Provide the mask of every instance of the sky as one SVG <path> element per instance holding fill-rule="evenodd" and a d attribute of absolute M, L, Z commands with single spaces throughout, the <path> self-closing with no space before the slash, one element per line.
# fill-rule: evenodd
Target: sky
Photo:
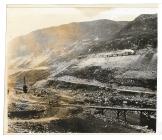
<path fill-rule="evenodd" d="M 157 13 L 157 7 L 153 5 L 149 6 L 145 5 L 144 7 L 138 6 L 114 6 L 109 5 L 107 6 L 103 6 L 103 5 L 98 7 L 94 6 L 89 7 L 85 6 L 84 7 L 68 6 L 21 6 L 9 5 L 7 8 L 7 40 L 9 41 L 18 36 L 20 36 L 31 32 L 35 30 L 53 26 L 57 26 L 63 24 L 67 24 L 73 22 L 89 21 L 93 20 L 104 19 L 108 19 L 118 21 L 130 21 L 132 20 L 141 14 L 152 14 Z"/>

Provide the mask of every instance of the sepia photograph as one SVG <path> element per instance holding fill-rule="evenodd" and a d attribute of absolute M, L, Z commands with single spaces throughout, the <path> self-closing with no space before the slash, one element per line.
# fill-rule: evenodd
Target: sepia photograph
<path fill-rule="evenodd" d="M 5 83 L 5 129 L 6 133 L 100 133 L 156 133 L 157 111 L 157 75 L 158 21 L 158 6 L 155 4 L 117 4 L 95 5 L 33 5 L 19 5 L 9 4 L 6 8 L 6 60 Z"/>

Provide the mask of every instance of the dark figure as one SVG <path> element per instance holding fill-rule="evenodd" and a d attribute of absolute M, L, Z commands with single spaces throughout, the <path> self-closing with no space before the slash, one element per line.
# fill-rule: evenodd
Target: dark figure
<path fill-rule="evenodd" d="M 24 76 L 24 80 L 23 91 L 25 93 L 27 93 L 28 89 L 28 87 L 27 87 L 25 78 Z"/>

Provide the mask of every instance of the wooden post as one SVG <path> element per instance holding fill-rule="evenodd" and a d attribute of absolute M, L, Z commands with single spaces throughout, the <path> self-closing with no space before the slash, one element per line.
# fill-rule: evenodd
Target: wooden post
<path fill-rule="evenodd" d="M 120 112 L 121 111 L 117 110 L 117 115 L 116 119 L 119 121 Z"/>
<path fill-rule="evenodd" d="M 140 124 L 142 127 L 143 123 L 143 113 L 144 112 L 140 111 Z"/>
<path fill-rule="evenodd" d="M 127 123 L 126 114 L 126 110 L 124 110 L 124 119 L 125 125 Z"/>

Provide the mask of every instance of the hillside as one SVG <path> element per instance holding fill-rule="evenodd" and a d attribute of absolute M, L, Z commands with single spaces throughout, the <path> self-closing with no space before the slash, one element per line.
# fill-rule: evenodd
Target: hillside
<path fill-rule="evenodd" d="M 131 21 L 118 32 L 114 35 L 112 39 L 107 41 L 102 41 L 90 51 L 93 53 L 94 52 L 102 52 L 110 50 L 125 49 L 131 49 L 135 50 L 142 49 L 149 47 L 152 48 L 156 48 L 157 46 L 157 15 L 151 15 L 147 14 L 145 15 L 141 15 L 136 18 L 132 21 Z"/>
<path fill-rule="evenodd" d="M 85 47 L 80 47 L 78 46 L 83 46 L 93 42 L 93 41 L 110 40 L 116 32 L 117 32 L 128 22 L 119 22 L 108 20 L 96 20 L 98 21 L 93 21 L 76 23 L 72 23 L 56 27 L 52 27 L 35 31 L 32 32 L 26 35 L 18 37 L 11 41 L 9 45 L 9 58 L 12 59 L 19 57 L 33 56 L 36 57 L 40 55 L 45 55 L 50 53 L 50 54 L 54 56 L 52 59 L 57 57 L 61 55 L 65 55 L 73 51 L 76 51 L 75 54 L 78 51 L 82 51 L 82 50 L 87 48 Z"/>
<path fill-rule="evenodd" d="M 38 72 L 44 73 L 44 67 L 46 72 L 45 77 L 41 78 L 28 78 L 31 79 L 37 79 L 38 81 L 50 77 L 51 78 L 67 75 L 75 76 L 81 78 L 95 79 L 101 82 L 111 82 L 115 81 L 114 78 L 119 78 L 118 74 L 119 75 L 127 75 L 127 78 L 129 78 L 128 73 L 131 73 L 131 75 L 137 75 L 138 72 L 145 72 L 150 75 L 156 75 L 151 77 L 156 80 L 157 50 L 157 15 L 141 15 L 134 20 L 129 22 L 125 21 L 119 22 L 108 20 L 101 20 L 85 22 L 67 24 L 56 27 L 52 27 L 35 31 L 23 36 L 17 38 L 12 41 L 10 46 L 10 50 L 12 50 L 12 55 L 9 60 L 9 68 L 12 68 L 12 72 L 10 72 L 10 76 L 12 79 L 16 78 L 21 79 L 22 76 L 27 75 L 32 75 Z M 121 56 L 111 57 L 107 57 L 107 53 L 112 53 L 113 56 L 118 50 L 123 50 L 125 49 L 130 49 L 135 51 L 135 55 Z M 35 81 L 30 80 L 31 83 L 37 82 Z M 145 78 L 147 79 L 147 74 Z"/>
<path fill-rule="evenodd" d="M 128 132 L 156 132 L 156 111 L 157 71 L 157 15 L 141 15 L 132 21 L 121 21 L 101 20 L 67 24 L 56 27 L 52 27 L 38 30 L 12 40 L 8 49 L 8 65 L 7 69 L 8 75 L 7 97 L 8 113 L 8 132 L 13 133 L 39 133 L 82 132 L 112 132 L 119 132 L 123 133 Z"/>

